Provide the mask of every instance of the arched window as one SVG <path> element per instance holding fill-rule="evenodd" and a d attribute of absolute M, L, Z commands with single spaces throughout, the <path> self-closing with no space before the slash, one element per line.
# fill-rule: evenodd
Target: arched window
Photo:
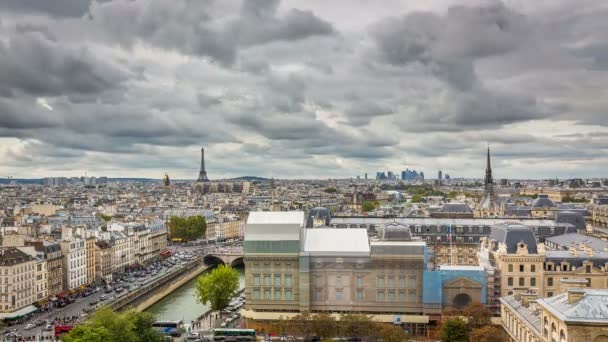
<path fill-rule="evenodd" d="M 560 341 L 561 342 L 566 342 L 566 338 L 565 333 L 563 329 L 561 329 L 560 332 L 560 337 L 559 335 Z"/>
<path fill-rule="evenodd" d="M 551 326 L 551 341 L 553 342 L 557 342 L 557 331 L 555 323 L 552 323 Z"/>
<path fill-rule="evenodd" d="M 547 317 L 544 317 L 544 323 L 543 327 L 544 327 L 543 333 L 544 337 L 548 337 L 548 321 Z"/>

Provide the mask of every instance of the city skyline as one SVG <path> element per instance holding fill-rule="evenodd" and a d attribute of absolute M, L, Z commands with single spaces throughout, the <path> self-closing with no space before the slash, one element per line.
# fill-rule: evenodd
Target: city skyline
<path fill-rule="evenodd" d="M 483 178 L 485 144 L 491 143 L 494 179 L 600 178 L 608 166 L 608 121 L 605 117 L 608 40 L 605 36 L 607 10 L 600 2 L 559 2 L 475 1 L 459 7 L 460 1 L 430 1 L 408 5 L 389 0 L 382 7 L 366 2 L 278 1 L 252 2 L 106 1 L 67 0 L 47 2 L 9 0 L 0 3 L 0 74 L 3 80 L 0 95 L 0 177 L 27 178 L 92 175 L 115 177 L 142 177 L 160 179 L 167 172 L 172 179 L 196 179 L 200 164 L 200 145 L 205 145 L 209 180 L 251 175 L 272 178 L 345 178 L 389 170 L 398 173 L 407 168 L 435 175 L 438 169 L 457 177 Z"/>

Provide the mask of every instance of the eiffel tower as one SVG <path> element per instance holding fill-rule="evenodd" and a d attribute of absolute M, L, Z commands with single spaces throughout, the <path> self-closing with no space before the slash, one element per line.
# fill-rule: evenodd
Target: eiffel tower
<path fill-rule="evenodd" d="M 209 182 L 205 168 L 204 152 L 204 148 L 201 148 L 201 165 L 197 182 Z"/>

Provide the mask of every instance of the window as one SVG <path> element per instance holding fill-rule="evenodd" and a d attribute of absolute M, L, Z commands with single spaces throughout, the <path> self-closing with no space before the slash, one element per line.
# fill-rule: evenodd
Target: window
<path fill-rule="evenodd" d="M 258 289 L 254 289 L 253 294 L 253 296 L 255 300 L 259 300 L 260 298 L 260 290 Z"/>
<path fill-rule="evenodd" d="M 532 272 L 536 272 L 535 267 L 535 265 L 531 265 L 530 267 L 530 271 Z"/>
<path fill-rule="evenodd" d="M 409 288 L 416 288 L 416 277 L 414 276 L 409 276 Z"/>
<path fill-rule="evenodd" d="M 547 295 L 547 297 L 552 297 L 553 296 L 553 292 L 548 292 Z"/>
<path fill-rule="evenodd" d="M 389 288 L 393 288 L 394 286 L 394 277 L 390 276 L 389 278 L 388 276 L 388 286 Z"/>
<path fill-rule="evenodd" d="M 530 278 L 530 286 L 536 286 L 536 279 L 537 278 L 534 277 Z"/>
<path fill-rule="evenodd" d="M 336 279 L 336 284 L 338 285 L 342 285 L 342 278 L 341 276 L 337 276 Z"/>
<path fill-rule="evenodd" d="M 406 286 L 406 278 L 403 276 L 399 276 L 399 287 L 401 288 L 405 288 Z"/>
<path fill-rule="evenodd" d="M 281 300 L 281 290 L 279 289 L 275 289 L 274 292 L 274 300 Z"/>
<path fill-rule="evenodd" d="M 271 284 L 271 276 L 269 275 L 264 275 L 264 285 L 266 286 L 270 286 Z"/>
<path fill-rule="evenodd" d="M 519 272 L 524 272 L 525 270 L 525 265 L 520 264 L 519 267 Z"/>
<path fill-rule="evenodd" d="M 514 265 L 510 264 L 508 266 L 508 272 L 513 272 L 513 266 Z"/>
<path fill-rule="evenodd" d="M 322 290 L 320 289 L 315 289 L 314 295 L 314 299 L 315 301 L 319 301 L 321 300 Z"/>
<path fill-rule="evenodd" d="M 357 290 L 357 301 L 363 301 L 363 291 L 359 290 L 358 292 Z"/>
<path fill-rule="evenodd" d="M 379 276 L 378 278 L 377 276 L 377 287 L 379 288 L 383 288 L 384 286 L 384 278 L 383 276 Z"/>
<path fill-rule="evenodd" d="M 385 300 L 385 293 L 382 291 L 378 291 L 377 293 L 377 297 L 376 301 L 379 302 L 384 302 Z"/>
<path fill-rule="evenodd" d="M 336 290 L 336 301 L 341 301 L 342 299 L 342 290 Z"/>
<path fill-rule="evenodd" d="M 547 280 L 547 285 L 549 286 L 553 286 L 553 279 L 552 277 L 548 277 Z"/>
<path fill-rule="evenodd" d="M 523 277 L 519 277 L 519 286 L 525 286 L 525 278 Z"/>
<path fill-rule="evenodd" d="M 270 300 L 271 296 L 271 292 L 270 289 L 265 289 L 264 292 L 264 299 L 266 300 Z"/>
<path fill-rule="evenodd" d="M 394 291 L 390 291 L 389 294 L 389 302 L 394 303 L 395 301 L 395 293 Z"/>
<path fill-rule="evenodd" d="M 591 287 L 591 278 L 586 278 L 586 287 Z"/>
<path fill-rule="evenodd" d="M 280 286 L 281 284 L 281 276 L 279 275 L 275 275 L 275 276 L 274 280 L 275 278 L 274 285 L 276 286 Z"/>
<path fill-rule="evenodd" d="M 291 290 L 285 290 L 285 300 L 292 300 L 292 294 Z"/>
<path fill-rule="evenodd" d="M 357 287 L 362 288 L 363 286 L 363 276 L 357 276 Z"/>
<path fill-rule="evenodd" d="M 258 274 L 254 274 L 253 277 L 253 284 L 256 285 L 260 285 L 260 275 Z"/>
<path fill-rule="evenodd" d="M 287 287 L 291 287 L 292 285 L 292 276 L 290 275 L 285 275 L 285 286 Z"/>
<path fill-rule="evenodd" d="M 414 291 L 410 291 L 409 294 L 409 298 L 410 296 L 409 301 L 411 303 L 416 303 L 417 301 L 416 296 L 416 292 Z"/>
<path fill-rule="evenodd" d="M 586 265 L 585 268 L 585 272 L 587 273 L 591 273 L 591 267 L 590 265 Z"/>
<path fill-rule="evenodd" d="M 507 281 L 507 285 L 509 286 L 513 286 L 513 279 L 512 277 L 508 277 Z"/>
<path fill-rule="evenodd" d="M 406 298 L 405 297 L 405 291 L 400 291 L 399 294 L 399 302 L 405 302 Z"/>

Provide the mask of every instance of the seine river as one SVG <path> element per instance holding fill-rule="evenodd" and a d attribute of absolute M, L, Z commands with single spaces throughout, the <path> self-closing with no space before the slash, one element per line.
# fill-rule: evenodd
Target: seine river
<path fill-rule="evenodd" d="M 166 320 L 173 321 L 182 320 L 185 322 L 189 322 L 195 319 L 208 310 L 208 306 L 197 302 L 194 294 L 195 292 L 195 284 L 196 278 L 194 278 L 146 310 L 148 312 L 155 314 L 157 320 Z M 237 267 L 236 269 L 240 275 L 240 285 L 242 289 L 244 286 L 244 267 Z"/>

